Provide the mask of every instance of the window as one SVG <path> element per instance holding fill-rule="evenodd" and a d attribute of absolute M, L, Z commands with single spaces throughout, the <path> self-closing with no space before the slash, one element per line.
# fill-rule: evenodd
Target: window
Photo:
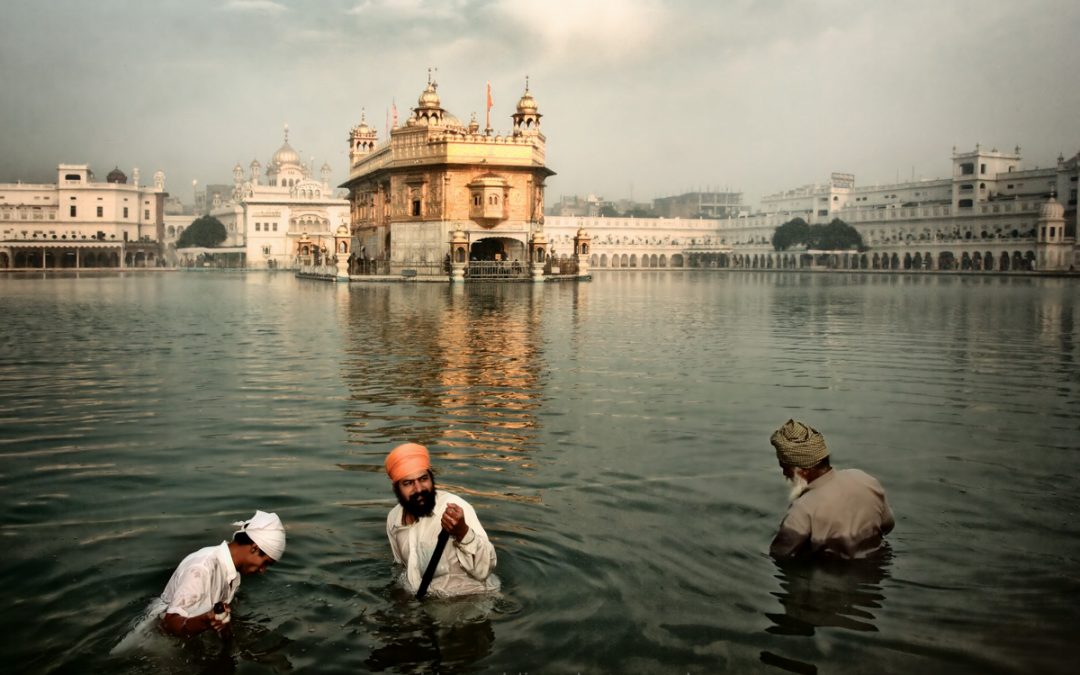
<path fill-rule="evenodd" d="M 985 174 L 987 169 L 987 165 L 983 162 L 980 166 L 980 174 Z"/>
<path fill-rule="evenodd" d="M 961 175 L 969 175 L 974 173 L 974 163 L 963 163 L 960 165 Z"/>
<path fill-rule="evenodd" d="M 73 218 L 77 216 L 77 208 L 75 204 L 69 206 L 69 216 Z"/>
<path fill-rule="evenodd" d="M 973 199 L 960 199 L 958 205 L 959 208 L 971 208 L 973 205 Z"/>
<path fill-rule="evenodd" d="M 419 199 L 412 200 L 412 216 L 416 217 L 421 215 L 421 203 Z"/>
<path fill-rule="evenodd" d="M 97 206 L 96 209 L 96 213 L 97 217 L 102 218 L 103 216 L 103 206 Z"/>
<path fill-rule="evenodd" d="M 275 221 L 275 223 L 273 223 L 273 231 L 275 231 L 275 233 L 278 229 L 278 225 Z"/>
<path fill-rule="evenodd" d="M 70 181 L 76 181 L 76 182 L 80 181 L 80 175 L 78 174 L 68 174 L 66 175 L 65 176 L 65 180 Z"/>
<path fill-rule="evenodd" d="M 260 231 L 261 224 L 257 222 L 255 224 L 255 231 L 258 232 Z"/>
<path fill-rule="evenodd" d="M 126 220 L 129 216 L 129 211 L 128 207 L 123 207 L 123 216 Z"/>
<path fill-rule="evenodd" d="M 150 218 L 150 213 L 149 209 L 145 209 L 147 210 L 144 210 L 144 220 L 149 220 Z"/>

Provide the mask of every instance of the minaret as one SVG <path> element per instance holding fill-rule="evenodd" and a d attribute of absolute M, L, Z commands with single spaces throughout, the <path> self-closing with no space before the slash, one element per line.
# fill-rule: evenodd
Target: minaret
<path fill-rule="evenodd" d="M 259 185 L 259 176 L 261 169 L 261 165 L 257 159 L 253 159 L 249 166 L 250 166 L 250 178 L 252 185 Z"/>
<path fill-rule="evenodd" d="M 332 173 L 332 169 L 328 163 L 325 161 L 320 170 L 321 177 L 322 179 L 323 189 L 329 191 L 329 185 L 330 177 Z"/>
<path fill-rule="evenodd" d="M 1061 270 L 1068 269 L 1073 246 L 1070 242 L 1066 242 L 1065 229 L 1064 207 L 1052 195 L 1040 208 L 1040 214 L 1036 224 L 1036 264 L 1038 270 Z"/>
<path fill-rule="evenodd" d="M 349 139 L 350 147 L 349 158 L 350 156 L 350 166 L 353 166 L 363 158 L 371 154 L 375 150 L 377 138 L 377 132 L 366 123 L 366 113 L 362 110 L 361 122 L 351 130 Z"/>
<path fill-rule="evenodd" d="M 513 122 L 513 136 L 532 135 L 540 135 L 540 119 L 542 115 L 538 111 L 537 104 L 529 90 L 528 77 L 526 77 L 526 84 L 525 91 L 517 105 L 517 112 L 512 116 Z"/>

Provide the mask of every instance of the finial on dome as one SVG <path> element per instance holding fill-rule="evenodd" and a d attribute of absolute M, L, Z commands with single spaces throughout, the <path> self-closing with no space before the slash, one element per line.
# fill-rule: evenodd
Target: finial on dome
<path fill-rule="evenodd" d="M 287 144 L 288 141 L 288 136 L 289 130 L 288 125 L 286 122 L 284 125 L 284 139 Z"/>
<path fill-rule="evenodd" d="M 528 92 L 529 90 L 529 75 L 526 75 L 525 80 L 526 78 L 525 86 L 525 91 Z"/>

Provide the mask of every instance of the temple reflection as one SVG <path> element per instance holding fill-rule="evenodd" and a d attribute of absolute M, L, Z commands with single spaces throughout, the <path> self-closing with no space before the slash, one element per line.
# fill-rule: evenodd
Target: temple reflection
<path fill-rule="evenodd" d="M 372 447 L 372 470 L 381 471 L 381 455 L 394 443 L 409 440 L 428 445 L 445 471 L 456 465 L 468 465 L 485 471 L 500 472 L 512 467 L 529 469 L 529 451 L 535 448 L 536 417 L 546 370 L 540 338 L 542 302 L 530 284 L 473 284 L 468 287 L 419 284 L 351 287 L 340 308 L 346 313 L 346 359 L 342 367 L 352 402 L 346 426 L 351 443 Z"/>

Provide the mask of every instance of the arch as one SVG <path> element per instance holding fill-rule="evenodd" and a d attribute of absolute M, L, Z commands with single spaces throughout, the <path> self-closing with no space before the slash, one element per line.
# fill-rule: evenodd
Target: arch
<path fill-rule="evenodd" d="M 622 267 L 626 267 L 630 266 L 629 263 L 630 259 L 627 254 L 621 254 L 620 265 Z"/>
<path fill-rule="evenodd" d="M 611 258 L 611 267 L 616 268 L 620 267 L 620 258 L 619 254 L 613 254 Z"/>
<path fill-rule="evenodd" d="M 1007 251 L 1002 251 L 999 261 L 999 267 L 1000 271 L 1009 271 L 1010 265 L 1010 259 L 1009 255 Z"/>
<path fill-rule="evenodd" d="M 994 267 L 994 257 L 991 251 L 986 251 L 983 256 L 983 269 L 987 271 L 993 271 Z"/>
<path fill-rule="evenodd" d="M 643 269 L 649 267 L 649 255 L 644 253 L 641 257 L 640 265 Z"/>
<path fill-rule="evenodd" d="M 940 253 L 939 252 L 937 268 L 941 270 L 951 270 L 955 268 L 955 257 L 951 251 L 944 251 Z"/>
<path fill-rule="evenodd" d="M 667 268 L 667 258 L 665 254 L 660 254 L 658 259 L 659 267 L 663 268 Z"/>
<path fill-rule="evenodd" d="M 1028 251 L 1024 258 L 1024 265 L 1023 269 L 1027 271 L 1031 271 L 1036 269 L 1035 259 L 1035 255 L 1032 251 Z"/>
<path fill-rule="evenodd" d="M 598 257 L 596 254 L 592 254 L 590 258 L 589 257 L 589 262 L 590 266 L 594 267 L 597 266 L 598 262 Z"/>
<path fill-rule="evenodd" d="M 0 252 L 0 269 L 8 269 L 11 265 L 11 261 L 9 256 L 7 252 Z"/>
<path fill-rule="evenodd" d="M 650 267 L 658 267 L 658 257 L 655 253 L 650 256 Z"/>
<path fill-rule="evenodd" d="M 913 264 L 913 260 L 912 256 L 910 252 L 906 252 L 902 262 L 902 269 L 908 270 L 912 269 Z"/>
<path fill-rule="evenodd" d="M 682 254 L 672 254 L 671 259 L 671 267 L 680 267 L 680 268 L 685 266 L 684 259 Z"/>
<path fill-rule="evenodd" d="M 874 253 L 872 257 L 872 269 L 880 269 L 881 265 L 879 253 Z"/>
<path fill-rule="evenodd" d="M 602 267 L 607 267 L 608 265 L 608 257 L 606 253 L 600 255 L 600 261 L 599 266 Z"/>
<path fill-rule="evenodd" d="M 914 256 L 911 261 L 913 269 L 919 270 L 923 269 L 923 260 L 921 252 L 917 252 Z"/>
<path fill-rule="evenodd" d="M 632 267 L 637 267 L 638 265 L 637 255 L 635 254 L 631 254 L 629 260 L 629 266 Z"/>

